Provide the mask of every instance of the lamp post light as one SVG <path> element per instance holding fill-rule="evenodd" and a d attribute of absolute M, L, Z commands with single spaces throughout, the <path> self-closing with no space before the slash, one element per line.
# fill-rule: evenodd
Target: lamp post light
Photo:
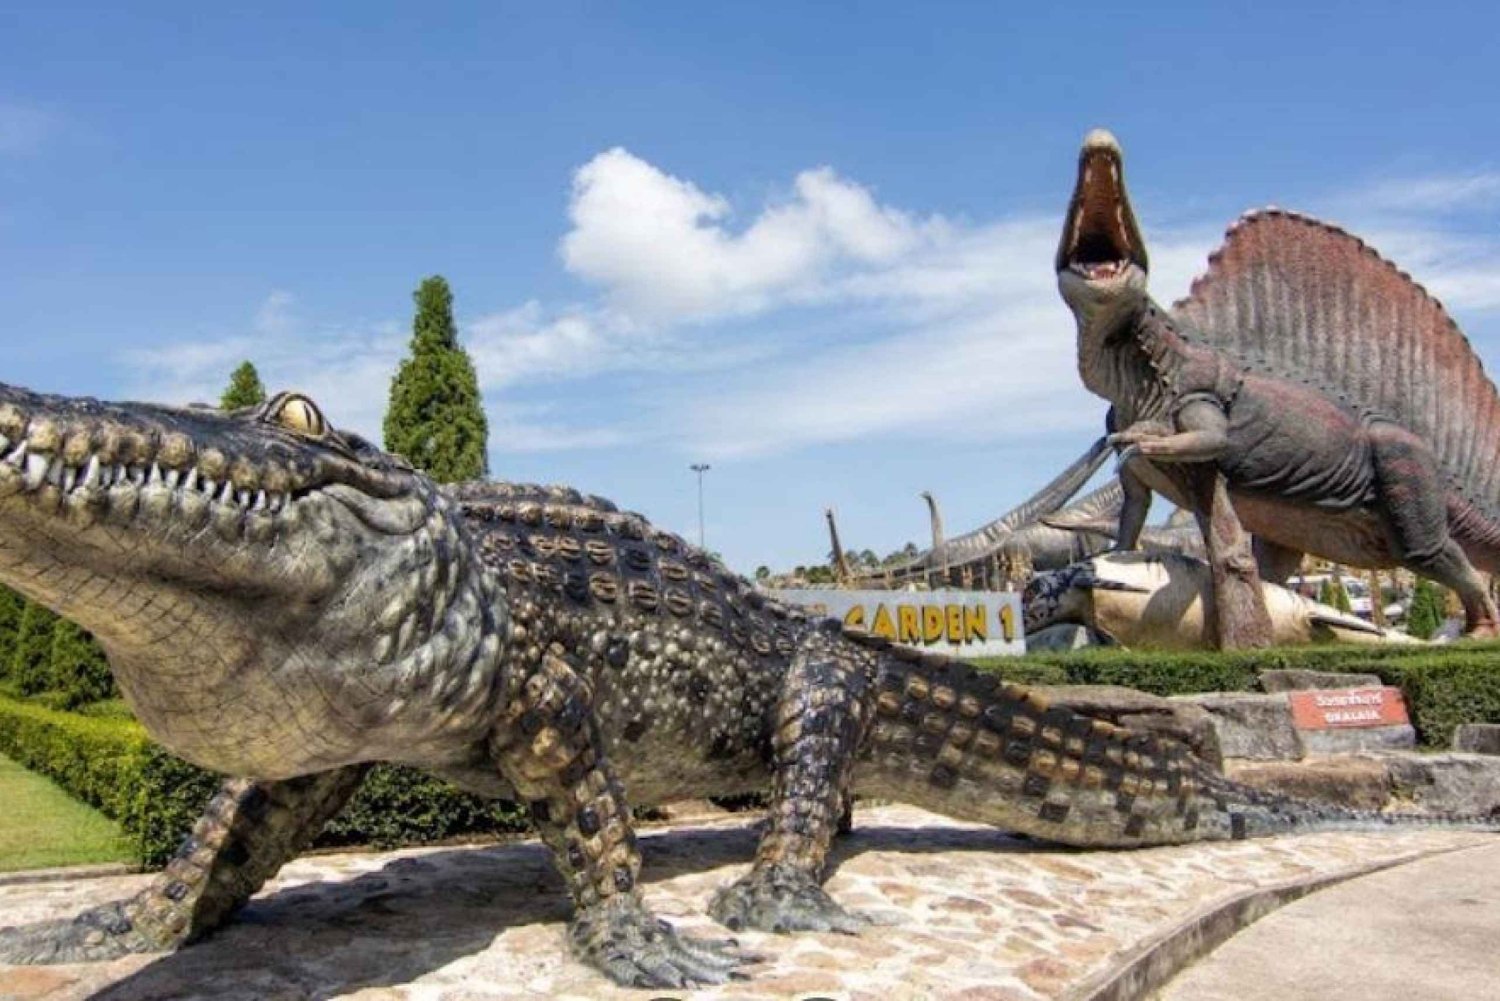
<path fill-rule="evenodd" d="M 706 549 L 704 521 L 704 494 L 703 479 L 704 473 L 712 467 L 707 463 L 695 463 L 690 465 L 690 469 L 697 474 L 698 488 L 698 511 L 699 545 L 700 549 Z"/>

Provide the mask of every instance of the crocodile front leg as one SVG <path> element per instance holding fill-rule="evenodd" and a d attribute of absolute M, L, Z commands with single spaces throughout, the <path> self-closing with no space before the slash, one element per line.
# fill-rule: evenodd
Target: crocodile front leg
<path fill-rule="evenodd" d="M 773 744 L 775 768 L 767 828 L 760 842 L 754 866 L 746 876 L 715 894 L 709 910 L 714 918 L 731 929 L 750 928 L 776 932 L 815 931 L 857 932 L 867 920 L 843 909 L 821 888 L 827 851 L 841 819 L 852 766 L 870 714 L 872 666 L 869 653 L 842 642 L 834 631 L 811 633 L 795 655 L 778 708 Z"/>
<path fill-rule="evenodd" d="M 232 778 L 223 785 L 172 860 L 145 890 L 126 900 L 102 905 L 71 918 L 0 930 L 0 963 L 41 964 L 107 960 L 130 953 L 166 951 L 191 942 L 218 927 L 325 826 L 357 789 L 364 776 L 365 766 L 350 767 L 274 783 Z"/>
<path fill-rule="evenodd" d="M 554 645 L 525 684 L 492 746 L 503 775 L 528 802 L 529 812 L 544 842 L 550 847 L 577 909 L 567 937 L 574 953 L 622 985 L 665 988 L 722 983 L 737 975 L 735 968 L 755 958 L 736 952 L 733 941 L 705 942 L 679 937 L 669 924 L 654 917 L 645 906 L 638 885 L 640 859 L 623 790 L 606 758 L 592 713 L 589 683 L 567 662 L 563 649 Z"/>

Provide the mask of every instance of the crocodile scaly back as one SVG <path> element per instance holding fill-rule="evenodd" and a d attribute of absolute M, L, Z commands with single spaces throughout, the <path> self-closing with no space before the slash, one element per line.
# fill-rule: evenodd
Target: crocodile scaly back
<path fill-rule="evenodd" d="M 1267 209 L 1246 214 L 1229 229 L 1224 244 L 1210 256 L 1209 269 L 1194 282 L 1188 297 L 1175 304 L 1172 312 L 1211 344 L 1252 366 L 1282 377 L 1303 380 L 1337 394 L 1349 402 L 1399 422 L 1428 441 L 1455 487 L 1487 512 L 1500 509 L 1500 396 L 1471 345 L 1439 302 L 1411 278 L 1361 240 L 1331 224 L 1285 210 Z"/>

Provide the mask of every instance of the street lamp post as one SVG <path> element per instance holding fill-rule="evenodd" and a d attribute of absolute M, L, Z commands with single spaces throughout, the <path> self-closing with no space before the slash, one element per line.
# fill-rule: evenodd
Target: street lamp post
<path fill-rule="evenodd" d="M 704 521 L 704 498 L 703 475 L 712 467 L 705 463 L 695 463 L 690 465 L 690 469 L 697 474 L 698 488 L 698 511 L 699 545 L 700 549 L 706 549 Z"/>

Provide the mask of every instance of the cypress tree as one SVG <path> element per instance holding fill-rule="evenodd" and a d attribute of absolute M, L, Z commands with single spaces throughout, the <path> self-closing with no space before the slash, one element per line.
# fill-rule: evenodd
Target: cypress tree
<path fill-rule="evenodd" d="M 72 708 L 110 698 L 115 694 L 114 682 L 105 654 L 89 633 L 68 619 L 59 618 L 53 627 L 51 657 L 51 689 L 63 693 L 63 708 Z"/>
<path fill-rule="evenodd" d="M 416 306 L 410 355 L 404 359 L 392 382 L 389 405 L 384 422 L 384 443 L 387 450 L 400 455 L 439 482 L 455 482 L 482 477 L 487 473 L 487 426 L 472 361 L 459 343 L 452 308 L 452 294 L 444 277 L 435 276 L 424 279 L 414 295 Z"/>
<path fill-rule="evenodd" d="M 30 695 L 47 690 L 52 686 L 51 663 L 53 628 L 58 616 L 36 602 L 27 602 L 21 617 L 11 658 L 10 678 L 23 695 Z"/>
<path fill-rule="evenodd" d="M 8 588 L 0 587 L 0 679 L 8 677 L 15 641 L 26 602 L 23 597 Z"/>
<path fill-rule="evenodd" d="M 234 410 L 263 403 L 266 399 L 266 392 L 255 367 L 250 361 L 246 360 L 232 372 L 230 383 L 222 396 L 220 407 L 225 410 Z"/>
<path fill-rule="evenodd" d="M 1428 639 L 1442 626 L 1445 616 L 1444 600 L 1439 587 L 1425 578 L 1418 578 L 1416 583 L 1407 618 L 1407 632 L 1412 636 L 1422 639 Z"/>
<path fill-rule="evenodd" d="M 1320 587 L 1318 597 L 1319 602 L 1344 612 L 1351 612 L 1351 603 L 1346 589 L 1340 577 L 1331 575 Z"/>

